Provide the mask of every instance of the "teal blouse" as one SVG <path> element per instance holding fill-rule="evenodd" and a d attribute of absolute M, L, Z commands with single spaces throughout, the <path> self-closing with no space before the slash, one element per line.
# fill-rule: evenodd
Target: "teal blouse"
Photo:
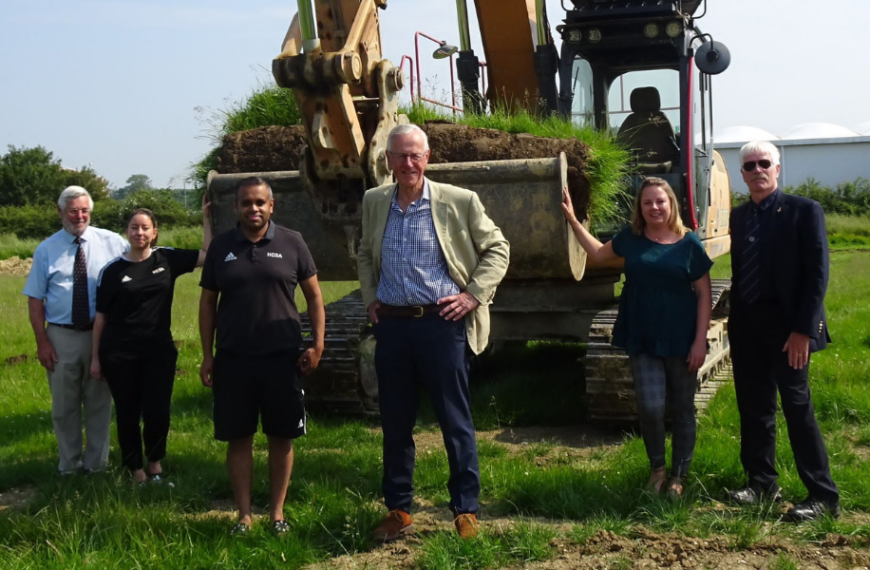
<path fill-rule="evenodd" d="M 619 300 L 619 310 L 614 330 L 612 344 L 625 350 L 629 355 L 646 354 L 661 357 L 687 357 L 695 337 L 697 313 L 697 299 L 692 283 L 707 274 L 713 265 L 698 237 L 689 231 L 681 241 L 671 244 L 659 244 L 643 236 L 634 235 L 630 226 L 620 231 L 612 240 L 613 252 L 625 259 L 625 284 Z"/>

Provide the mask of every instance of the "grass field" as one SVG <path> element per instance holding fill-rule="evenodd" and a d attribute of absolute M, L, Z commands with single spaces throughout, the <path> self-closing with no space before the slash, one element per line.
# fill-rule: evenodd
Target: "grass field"
<path fill-rule="evenodd" d="M 484 534 L 477 540 L 461 544 L 447 528 L 447 460 L 429 412 L 419 421 L 416 484 L 420 517 L 436 520 L 419 540 L 409 544 L 410 566 L 421 568 L 494 568 L 556 558 L 565 550 L 591 544 L 600 529 L 637 541 L 653 532 L 725 542 L 727 552 L 743 552 L 758 545 L 787 542 L 793 550 L 771 553 L 770 568 L 797 568 L 800 549 L 814 550 L 833 532 L 861 549 L 870 543 L 870 464 L 870 253 L 834 252 L 827 305 L 834 344 L 814 357 L 811 378 L 817 412 L 830 452 L 834 478 L 841 487 L 845 517 L 796 527 L 779 522 L 775 512 L 763 509 L 727 509 L 717 501 L 744 481 L 739 461 L 738 420 L 732 387 L 723 387 L 700 420 L 698 443 L 687 498 L 673 503 L 641 491 L 648 473 L 642 442 L 634 435 L 581 424 L 584 405 L 580 346 L 540 342 L 501 353 L 475 367 L 473 391 L 476 426 L 482 431 L 480 446 Z M 212 440 L 211 397 L 198 380 L 199 353 L 196 329 L 197 275 L 180 278 L 174 308 L 174 336 L 182 341 L 166 467 L 173 485 L 134 487 L 119 468 L 98 475 L 58 478 L 47 381 L 38 363 L 21 290 L 24 278 L 0 276 L 0 459 L 0 569 L 139 568 L 295 568 L 351 553 L 363 557 L 385 552 L 373 567 L 396 565 L 390 550 L 373 545 L 367 536 L 383 512 L 380 500 L 380 435 L 374 420 L 313 415 L 308 435 L 296 441 L 297 459 L 285 513 L 293 531 L 284 539 L 273 538 L 260 522 L 245 540 L 231 540 L 227 532 L 232 523 L 232 498 L 224 466 L 225 446 Z M 776 461 L 788 499 L 802 500 L 804 491 L 796 473 L 782 420 Z M 254 503 L 262 512 L 268 500 L 264 439 L 257 437 L 255 461 Z M 551 433 L 576 434 L 569 444 L 543 435 L 523 445 L 510 445 L 509 436 L 531 426 L 565 426 Z M 330 301 L 353 289 L 354 283 L 327 283 L 323 292 Z M 634 562 L 625 555 L 608 564 L 614 568 L 630 568 Z M 715 276 L 727 276 L 728 257 L 716 261 Z M 110 464 L 119 465 L 118 449 L 114 438 Z M 496 525 L 492 520 L 507 520 L 512 524 Z"/>

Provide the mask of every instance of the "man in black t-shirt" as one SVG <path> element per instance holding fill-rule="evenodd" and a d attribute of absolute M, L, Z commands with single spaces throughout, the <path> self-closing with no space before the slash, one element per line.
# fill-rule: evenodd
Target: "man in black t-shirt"
<path fill-rule="evenodd" d="M 239 181 L 233 205 L 239 220 L 237 227 L 219 236 L 212 242 L 201 274 L 200 331 L 203 349 L 203 361 L 200 372 L 202 383 L 214 391 L 215 439 L 228 442 L 227 467 L 239 513 L 239 520 L 232 534 L 246 534 L 251 524 L 252 442 L 260 418 L 269 443 L 269 464 L 271 493 L 270 514 L 273 530 L 280 535 L 290 529 L 283 517 L 283 507 L 293 462 L 293 439 L 306 433 L 306 423 L 301 384 L 296 374 L 296 367 L 305 375 L 317 367 L 324 347 L 325 312 L 314 263 L 307 247 L 299 233 L 279 226 L 270 221 L 274 206 L 272 191 L 267 182 L 256 176 Z M 306 297 L 314 344 L 300 355 L 302 339 L 298 313 L 294 298 L 297 282 Z"/>

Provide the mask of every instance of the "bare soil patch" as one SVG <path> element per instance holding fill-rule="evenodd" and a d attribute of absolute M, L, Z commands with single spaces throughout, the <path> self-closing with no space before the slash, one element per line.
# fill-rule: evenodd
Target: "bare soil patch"
<path fill-rule="evenodd" d="M 513 455 L 524 453 L 532 444 L 552 444 L 554 453 L 566 453 L 570 456 L 581 456 L 595 451 L 600 452 L 602 448 L 614 447 L 623 443 L 624 435 L 622 431 L 587 425 L 577 425 L 575 426 L 542 426 L 512 427 L 494 430 L 477 430 L 476 435 L 478 441 L 491 441 L 507 449 Z M 432 430 L 413 434 L 418 452 L 425 452 L 435 449 L 442 449 L 444 445 L 440 431 Z"/>
<path fill-rule="evenodd" d="M 26 354 L 20 354 L 22 355 L 12 356 L 5 359 L 5 364 L 10 366 L 22 363 L 25 363 L 30 360 L 30 356 Z"/>
<path fill-rule="evenodd" d="M 16 276 L 25 276 L 29 273 L 32 263 L 32 258 L 20 259 L 17 255 L 5 260 L 0 260 L 0 274 Z"/>
<path fill-rule="evenodd" d="M 0 513 L 8 509 L 17 510 L 23 510 L 35 495 L 36 491 L 35 487 L 25 487 L 21 488 L 12 488 L 0 493 Z"/>
<path fill-rule="evenodd" d="M 541 562 L 534 562 L 514 567 L 526 570 L 583 570 L 618 569 L 681 569 L 764 570 L 781 567 L 784 561 L 789 562 L 802 569 L 817 570 L 830 570 L 866 568 L 870 565 L 870 551 L 849 547 L 848 538 L 832 534 L 820 545 L 800 545 L 787 541 L 772 539 L 757 544 L 745 550 L 737 550 L 724 538 L 701 539 L 684 537 L 676 534 L 659 534 L 640 530 L 630 537 L 622 536 L 606 531 L 600 531 L 580 545 L 561 535 L 549 543 L 555 553 L 554 558 Z M 370 551 L 337 557 L 314 567 L 340 570 L 386 568 L 416 568 L 422 542 L 419 535 L 392 544 L 376 547 Z M 481 524 L 485 532 L 501 532 L 516 521 L 486 521 Z M 560 531 L 569 525 L 546 522 L 542 524 L 553 524 Z M 419 516 L 415 516 L 415 527 L 419 526 Z"/>

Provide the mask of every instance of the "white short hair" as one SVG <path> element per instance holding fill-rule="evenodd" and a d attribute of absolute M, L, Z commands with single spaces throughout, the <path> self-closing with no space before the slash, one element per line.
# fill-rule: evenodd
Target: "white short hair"
<path fill-rule="evenodd" d="M 775 145 L 768 141 L 751 141 L 742 147 L 739 152 L 739 159 L 742 167 L 744 160 L 747 155 L 754 152 L 770 155 L 773 165 L 780 165 L 780 152 Z"/>
<path fill-rule="evenodd" d="M 87 196 L 89 204 L 89 209 L 93 211 L 94 203 L 92 197 L 85 188 L 78 186 L 69 186 L 62 191 L 58 200 L 57 204 L 60 209 L 64 210 L 70 200 L 73 200 L 83 196 Z"/>
<path fill-rule="evenodd" d="M 391 150 L 391 144 L 394 137 L 398 136 L 409 135 L 414 133 L 418 133 L 422 136 L 424 144 L 424 150 L 427 151 L 430 149 L 426 132 L 422 130 L 419 126 L 410 123 L 408 124 L 398 125 L 391 130 L 388 136 L 387 145 L 387 151 Z"/>

